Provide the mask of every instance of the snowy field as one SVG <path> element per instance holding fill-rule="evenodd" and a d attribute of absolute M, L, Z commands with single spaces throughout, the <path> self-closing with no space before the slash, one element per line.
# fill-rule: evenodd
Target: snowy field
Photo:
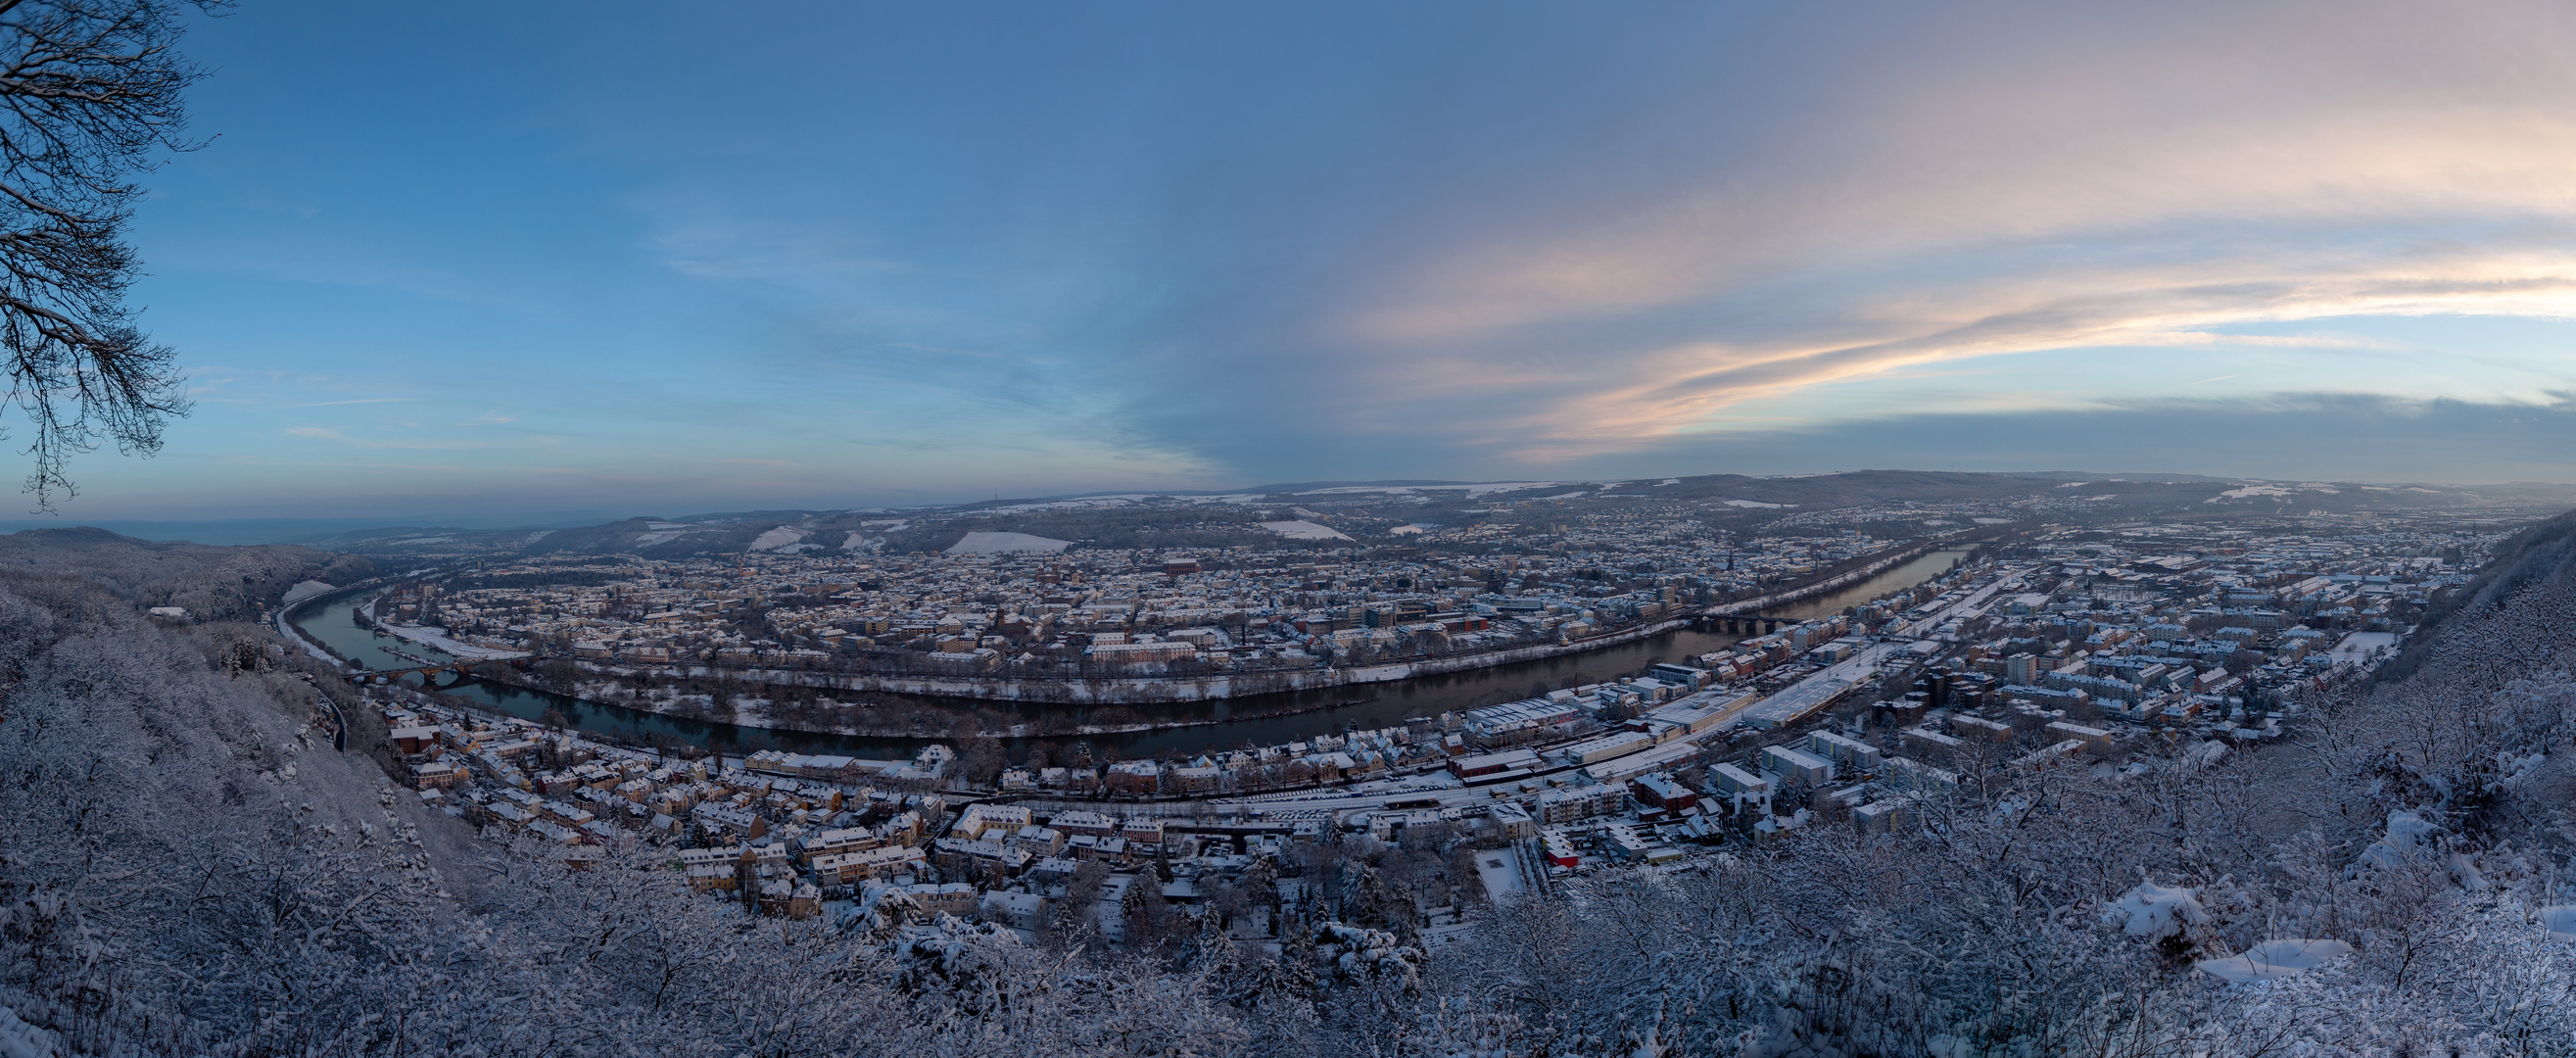
<path fill-rule="evenodd" d="M 1070 546 L 1072 542 L 1016 532 L 978 532 L 969 533 L 956 544 L 946 549 L 946 554 L 994 554 L 1024 552 L 1060 552 Z"/>
<path fill-rule="evenodd" d="M 754 552 L 779 550 L 798 543 L 804 539 L 807 534 L 802 530 L 784 526 L 780 526 L 764 532 L 750 544 L 748 550 Z"/>
<path fill-rule="evenodd" d="M 285 593 L 281 601 L 281 606 L 290 606 L 302 600 L 334 590 L 336 586 L 317 580 L 306 580 L 298 583 Z"/>
<path fill-rule="evenodd" d="M 1523 875 L 1519 863 L 1517 847 L 1507 846 L 1501 849 L 1475 852 L 1475 860 L 1478 873 L 1490 898 L 1499 905 L 1507 895 L 1517 895 L 1523 892 Z"/>
<path fill-rule="evenodd" d="M 2356 632 L 2347 636 L 2335 647 L 2330 656 L 2335 663 L 2357 663 L 2365 659 L 2372 651 L 2393 646 L 2398 639 L 2394 632 Z"/>
<path fill-rule="evenodd" d="M 444 628 L 433 626 L 412 626 L 387 624 L 385 629 L 398 637 L 443 651 L 460 658 L 479 659 L 507 659 L 531 656 L 528 652 L 507 650 L 472 645 L 446 637 Z"/>
<path fill-rule="evenodd" d="M 1260 522 L 1262 528 L 1283 537 L 1305 540 L 1325 540 L 1330 539 L 1351 540 L 1348 536 L 1327 526 L 1303 520 Z"/>

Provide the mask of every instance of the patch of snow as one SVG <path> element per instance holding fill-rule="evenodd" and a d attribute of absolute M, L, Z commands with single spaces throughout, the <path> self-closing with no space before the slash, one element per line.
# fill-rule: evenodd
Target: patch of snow
<path fill-rule="evenodd" d="M 0 1006 L 0 1054 L 12 1058 L 50 1058 L 69 1053 L 60 1034 L 19 1019 L 12 1008 Z"/>
<path fill-rule="evenodd" d="M 1309 521 L 1298 520 L 1294 521 L 1275 521 L 1259 523 L 1261 527 L 1280 536 L 1293 539 L 1316 540 L 1338 539 L 1347 541 L 1351 538 L 1335 529 Z"/>
<path fill-rule="evenodd" d="M 785 526 L 779 526 L 763 533 L 749 545 L 748 550 L 753 552 L 777 550 L 797 543 L 806 537 L 806 531 Z"/>
<path fill-rule="evenodd" d="M 2440 832 L 2440 827 L 2411 812 L 2400 810 L 2389 813 L 2383 838 L 2367 847 L 2360 856 L 2359 863 L 2365 866 L 2382 867 L 2399 867 L 2412 855 L 2424 849 L 2431 838 Z"/>
<path fill-rule="evenodd" d="M 2014 521 L 2013 519 L 1985 517 L 1975 517 L 1970 520 L 1979 525 L 2008 524 Z"/>
<path fill-rule="evenodd" d="M 2353 951 L 2352 946 L 2339 940 L 2294 938 L 2269 941 L 2257 945 L 2243 954 L 2228 958 L 2200 961 L 2197 966 L 2201 971 L 2234 983 L 2278 980 L 2315 968 Z"/>
<path fill-rule="evenodd" d="M 2147 881 L 2129 891 L 2117 902 L 2115 914 L 2124 920 L 2123 931 L 2128 934 L 2158 940 L 2180 934 L 2188 927 L 2206 923 L 2207 915 L 2192 889 L 2184 887 L 2163 887 Z"/>
<path fill-rule="evenodd" d="M 2072 488 L 2090 484 L 2090 482 L 2066 482 L 2054 487 L 2059 488 Z"/>
<path fill-rule="evenodd" d="M 318 580 L 306 580 L 298 583 L 288 590 L 282 598 L 281 605 L 292 605 L 303 600 L 334 590 L 335 586 Z"/>
<path fill-rule="evenodd" d="M 2203 502 L 2216 503 L 2223 499 L 2245 499 L 2260 496 L 2287 496 L 2292 494 L 2292 490 L 2273 485 L 2248 485 L 2225 491 Z"/>
<path fill-rule="evenodd" d="M 530 656 L 529 652 L 498 649 L 467 644 L 447 637 L 445 628 L 434 626 L 413 626 L 387 625 L 385 629 L 398 637 L 432 647 L 460 658 L 510 659 Z"/>
<path fill-rule="evenodd" d="M 1675 478 L 1669 478 L 1660 482 L 1658 486 L 1674 486 L 1681 483 L 1681 479 Z"/>
<path fill-rule="evenodd" d="M 1340 486 L 1301 491 L 1293 495 L 1355 495 L 1364 494 L 1417 495 L 1424 492 L 1439 493 L 1464 492 L 1469 499 L 1489 493 L 1548 487 L 1565 483 L 1552 481 L 1521 481 L 1452 485 L 1404 486 Z M 1252 498 L 1236 502 L 1255 502 Z"/>
<path fill-rule="evenodd" d="M 1419 526 L 1409 524 L 1396 527 L 1389 531 L 1390 535 L 1401 536 L 1420 535 L 1427 530 Z"/>
<path fill-rule="evenodd" d="M 1751 508 L 1774 509 L 1792 507 L 1796 504 L 1769 503 L 1742 499 L 1729 499 L 1724 501 L 1725 505 L 1742 508 Z"/>
<path fill-rule="evenodd" d="M 679 538 L 687 533 L 678 531 L 670 532 L 650 532 L 641 534 L 634 539 L 631 546 L 642 547 L 666 542 Z"/>
<path fill-rule="evenodd" d="M 2217 763 L 2228 751 L 2227 744 L 2216 739 L 2207 739 L 2193 744 L 2185 748 L 2179 756 L 2181 762 L 2195 769 L 2204 769 Z"/>
<path fill-rule="evenodd" d="M 2357 663 L 2364 660 L 2374 651 L 2395 646 L 2398 638 L 2395 632 L 2356 632 L 2348 635 L 2334 648 L 2330 655 L 2332 661 Z"/>
<path fill-rule="evenodd" d="M 977 532 L 968 532 L 965 537 L 944 551 L 949 554 L 991 554 L 1033 552 L 1059 553 L 1074 542 L 1015 532 Z"/>
<path fill-rule="evenodd" d="M 1475 852 L 1474 857 L 1479 877 L 1493 903 L 1502 904 L 1507 897 L 1518 896 L 1524 892 L 1523 876 L 1517 848 L 1506 846 L 1499 849 Z"/>
<path fill-rule="evenodd" d="M 2539 917 L 2544 930 L 2552 940 L 2576 940 L 2576 905 L 2558 905 L 2539 908 Z"/>

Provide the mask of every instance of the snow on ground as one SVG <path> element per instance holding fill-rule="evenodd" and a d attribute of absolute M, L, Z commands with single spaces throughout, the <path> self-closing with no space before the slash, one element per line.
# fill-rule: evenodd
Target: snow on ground
<path fill-rule="evenodd" d="M 288 621 L 285 611 L 282 607 L 275 615 L 274 623 L 280 634 L 300 645 L 311 656 L 337 669 L 343 666 L 343 662 L 305 636 Z"/>
<path fill-rule="evenodd" d="M 631 546 L 641 547 L 654 545 L 676 539 L 681 536 L 686 535 L 685 531 L 646 532 L 635 538 Z"/>
<path fill-rule="evenodd" d="M 1768 503 L 1742 499 L 1729 499 L 1723 502 L 1729 506 L 1744 508 L 1762 508 L 1766 509 L 1783 508 L 1795 506 L 1791 504 Z"/>
<path fill-rule="evenodd" d="M 1353 539 L 1330 527 L 1303 520 L 1260 522 L 1261 527 L 1278 535 L 1292 539 L 1315 540 L 1335 539 L 1348 540 Z"/>
<path fill-rule="evenodd" d="M 2395 632 L 2356 632 L 2348 635 L 2335 647 L 2330 656 L 2334 662 L 2360 662 L 2374 650 L 2393 646 L 2398 638 Z"/>
<path fill-rule="evenodd" d="M 2195 964 L 2202 971 L 2233 983 L 2266 982 L 2296 975 L 2353 952 L 2352 945 L 2339 940 L 2325 939 L 2287 938 L 2264 942 L 2236 957 L 2201 961 Z"/>
<path fill-rule="evenodd" d="M 1162 493 L 1136 493 L 1132 494 L 1111 494 L 1051 500 L 1040 500 L 989 508 L 993 513 L 1024 513 L 1043 510 L 1078 509 L 1128 505 L 1153 500 L 1194 504 L 1218 504 L 1223 503 L 1246 504 L 1259 502 L 1266 497 L 1262 494 L 1244 493 L 1201 495 L 1181 495 Z"/>
<path fill-rule="evenodd" d="M 949 554 L 991 554 L 1025 552 L 1061 552 L 1073 542 L 1014 532 L 968 532 L 963 539 L 945 550 Z"/>
<path fill-rule="evenodd" d="M 765 531 L 750 544 L 748 550 L 755 552 L 776 550 L 802 541 L 807 534 L 804 530 L 783 526 Z"/>
<path fill-rule="evenodd" d="M 1419 525 L 1408 524 L 1396 527 L 1389 531 L 1391 535 L 1401 536 L 1412 535 L 1420 535 L 1427 531 Z"/>
<path fill-rule="evenodd" d="M 281 605 L 290 606 L 305 599 L 333 590 L 336 586 L 316 580 L 306 580 L 298 583 L 288 590 L 282 598 Z"/>
<path fill-rule="evenodd" d="M 2203 502 L 2215 503 L 2222 499 L 2241 498 L 2249 498 L 2259 496 L 2287 496 L 2292 494 L 2292 490 L 2272 485 L 2249 485 L 2226 491 Z"/>
<path fill-rule="evenodd" d="M 1464 492 L 1471 497 L 1493 492 L 1548 487 L 1562 483 L 1551 481 L 1528 481 L 1524 482 L 1503 482 L 1459 485 L 1399 486 L 1340 486 L 1301 491 L 1294 495 L 1417 494 L 1421 492 Z"/>
<path fill-rule="evenodd" d="M 1475 852 L 1475 860 L 1478 873 L 1489 896 L 1496 905 L 1502 903 L 1506 895 L 1517 895 L 1523 892 L 1523 874 L 1516 847 L 1508 846 L 1500 849 Z"/>
<path fill-rule="evenodd" d="M 444 628 L 432 626 L 385 625 L 386 630 L 401 638 L 438 649 L 461 658 L 505 659 L 530 656 L 528 652 L 497 649 L 472 645 L 448 638 Z"/>
<path fill-rule="evenodd" d="M 1681 483 L 1681 479 L 1677 478 L 1668 478 L 1659 483 L 1660 486 L 1673 486 Z"/>
<path fill-rule="evenodd" d="M 1418 486 L 1340 486 L 1300 491 L 1293 495 L 1352 495 L 1375 494 L 1412 494 Z"/>

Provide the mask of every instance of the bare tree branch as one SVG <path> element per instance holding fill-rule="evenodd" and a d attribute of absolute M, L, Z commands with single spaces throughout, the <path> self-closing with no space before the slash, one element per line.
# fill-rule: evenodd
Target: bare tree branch
<path fill-rule="evenodd" d="M 176 54 L 181 4 L 165 0 L 14 0 L 0 6 L 0 360 L 6 363 L 6 403 L 25 415 L 31 470 L 25 486 L 43 510 L 75 490 L 65 471 L 68 458 L 109 441 L 126 454 L 148 455 L 159 450 L 164 422 L 189 411 L 172 350 L 137 329 L 126 296 L 141 264 L 123 238 L 135 204 L 146 192 L 134 179 L 158 166 L 161 151 L 185 151 L 183 90 L 203 74 Z"/>

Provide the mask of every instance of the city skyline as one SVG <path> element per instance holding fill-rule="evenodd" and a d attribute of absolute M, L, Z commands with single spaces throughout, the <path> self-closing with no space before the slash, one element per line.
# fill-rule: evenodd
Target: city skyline
<path fill-rule="evenodd" d="M 196 150 L 162 168 L 135 223 L 146 329 L 177 348 L 197 407 L 156 458 L 79 457 L 59 520 L 583 515 L 878 506 L 1317 479 L 1577 479 L 1858 469 L 2143 471 L 2353 481 L 2576 481 L 2568 346 L 2576 207 L 2556 178 L 2571 138 L 2566 14 L 2533 4 L 2442 22 L 2404 8 L 2272 8 L 2206 33 L 2214 8 L 1886 11 L 1871 17 L 1732 8 L 1572 13 L 1529 7 L 780 12 L 759 23 L 617 17 L 600 10 L 410 12 L 269 3 L 194 22 L 184 48 L 212 74 L 191 93 Z"/>

